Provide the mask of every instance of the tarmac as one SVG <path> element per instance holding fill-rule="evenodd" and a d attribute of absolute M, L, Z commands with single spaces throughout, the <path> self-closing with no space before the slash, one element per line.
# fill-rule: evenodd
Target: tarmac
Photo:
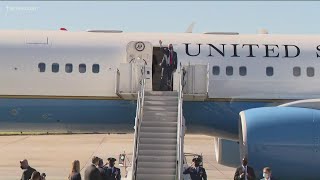
<path fill-rule="evenodd" d="M 16 180 L 21 178 L 22 171 L 20 167 L 19 161 L 23 159 L 28 159 L 30 166 L 47 175 L 47 180 L 60 180 L 67 179 L 71 166 L 73 160 L 80 160 L 82 178 L 86 166 L 90 165 L 91 157 L 96 156 L 103 158 L 106 163 L 107 157 L 112 157 L 119 158 L 119 154 L 125 152 L 127 155 L 127 165 L 130 164 L 133 148 L 133 134 L 74 134 L 72 135 L 29 135 L 7 136 L 0 136 L 0 180 Z M 221 165 L 216 162 L 215 157 L 213 137 L 202 135 L 187 135 L 185 137 L 185 153 L 202 154 L 204 167 L 208 175 L 208 180 L 232 180 L 236 168 Z M 122 178 L 126 176 L 125 168 L 121 167 Z M 192 157 L 188 157 L 189 164 Z M 118 166 L 118 160 L 115 165 Z"/>

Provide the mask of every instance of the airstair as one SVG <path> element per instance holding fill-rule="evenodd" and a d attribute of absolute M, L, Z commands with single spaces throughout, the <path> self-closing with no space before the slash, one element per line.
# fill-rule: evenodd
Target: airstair
<path fill-rule="evenodd" d="M 183 180 L 182 172 L 184 155 L 183 151 L 184 129 L 184 125 L 182 111 L 183 94 L 182 89 L 182 75 L 181 77 L 179 91 L 144 91 L 144 85 L 145 81 L 143 78 L 141 85 L 141 89 L 138 93 L 137 107 L 135 127 L 134 150 L 133 156 L 132 179 L 135 180 Z"/>
<path fill-rule="evenodd" d="M 127 180 L 183 180 L 184 149 L 183 151 L 185 127 L 183 115 L 183 100 L 194 101 L 203 101 L 208 98 L 209 78 L 209 64 L 186 64 L 182 65 L 180 61 L 179 69 L 173 74 L 173 91 L 153 91 L 152 61 L 153 53 L 153 45 L 149 42 L 141 41 L 137 42 L 133 41 L 128 43 L 127 48 L 127 60 L 119 65 L 115 74 L 115 94 L 120 98 L 124 100 L 137 100 L 134 140 L 132 163 L 127 175 Z"/>

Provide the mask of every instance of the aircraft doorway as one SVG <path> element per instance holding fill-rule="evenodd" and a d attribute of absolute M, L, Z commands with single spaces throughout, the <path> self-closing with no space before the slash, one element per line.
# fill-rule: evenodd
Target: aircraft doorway
<path fill-rule="evenodd" d="M 160 65 L 162 61 L 164 55 L 160 48 L 161 47 L 153 47 L 152 67 L 152 83 L 153 91 L 161 91 L 165 90 L 160 88 L 161 83 L 161 79 L 162 67 Z"/>

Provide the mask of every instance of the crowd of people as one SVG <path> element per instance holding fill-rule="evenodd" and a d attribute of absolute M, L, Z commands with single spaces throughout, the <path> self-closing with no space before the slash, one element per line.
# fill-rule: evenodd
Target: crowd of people
<path fill-rule="evenodd" d="M 115 167 L 115 163 L 116 159 L 111 157 L 111 158 L 106 159 L 108 160 L 108 164 L 104 164 L 102 159 L 98 157 L 94 156 L 91 161 L 90 165 L 86 167 L 84 174 L 84 180 L 120 180 L 121 178 L 121 173 L 119 168 Z M 22 174 L 21 180 L 45 180 L 46 176 L 45 172 L 41 174 L 37 170 L 31 167 L 26 159 L 25 159 L 21 161 L 20 160 L 20 165 L 22 170 L 24 170 Z M 69 176 L 68 175 L 68 180 L 82 180 L 82 178 L 80 172 L 80 160 L 76 160 L 72 162 L 71 170 Z"/>
<path fill-rule="evenodd" d="M 111 157 L 107 159 L 109 164 L 104 164 L 102 159 L 98 157 L 94 156 L 92 160 L 90 165 L 86 167 L 84 174 L 84 180 L 121 180 L 121 173 L 119 168 L 115 167 L 115 163 L 116 159 Z M 200 157 L 192 159 L 192 165 L 188 167 L 184 170 L 183 174 L 189 174 L 191 179 L 192 180 L 207 180 L 206 170 L 199 164 L 203 161 Z M 234 175 L 234 180 L 256 180 L 257 178 L 255 174 L 254 169 L 248 165 L 248 161 L 245 156 L 242 160 L 242 165 L 237 168 Z M 24 170 L 22 174 L 21 180 L 46 180 L 46 174 L 44 173 L 41 174 L 29 165 L 27 160 L 25 159 L 19 162 L 22 170 Z M 80 161 L 76 160 L 72 162 L 72 164 L 70 173 L 67 180 L 81 180 L 82 178 L 80 172 Z M 266 166 L 263 170 L 263 180 L 276 180 L 272 176 L 271 168 Z"/>
<path fill-rule="evenodd" d="M 191 179 L 192 180 L 207 180 L 207 175 L 205 170 L 206 169 L 201 166 L 200 167 L 201 159 L 199 158 L 195 158 L 191 161 L 193 161 L 192 165 L 184 170 L 183 174 L 189 174 Z M 257 180 L 254 170 L 252 167 L 248 166 L 248 161 L 246 157 L 245 156 L 242 160 L 242 165 L 237 168 L 235 173 L 234 176 L 234 180 Z M 264 168 L 263 169 L 263 174 L 261 175 L 264 177 L 260 180 L 274 180 L 276 179 L 272 177 L 271 169 L 270 167 L 266 167 Z"/>

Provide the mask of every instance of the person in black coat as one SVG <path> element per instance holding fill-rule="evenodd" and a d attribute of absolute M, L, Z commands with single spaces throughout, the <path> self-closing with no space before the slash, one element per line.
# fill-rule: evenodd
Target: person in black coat
<path fill-rule="evenodd" d="M 169 44 L 168 48 L 166 48 L 162 47 L 162 42 L 163 41 L 159 40 L 160 45 L 160 49 L 161 49 L 164 55 L 161 63 L 162 71 L 161 76 L 161 80 L 160 89 L 163 90 L 168 90 L 172 91 L 173 79 L 173 72 L 176 71 L 177 67 L 177 54 L 173 49 L 173 45 L 171 44 Z M 167 86 L 166 88 L 164 87 Z"/>
<path fill-rule="evenodd" d="M 30 180 L 41 180 L 41 177 L 40 172 L 36 171 L 34 171 L 31 176 Z"/>
<path fill-rule="evenodd" d="M 92 164 L 87 167 L 84 174 L 84 180 L 101 180 L 100 173 L 97 167 L 95 166 L 98 166 L 99 158 L 94 156 L 92 159 Z"/>
<path fill-rule="evenodd" d="M 23 169 L 24 170 L 22 174 L 21 180 L 29 180 L 31 177 L 33 172 L 36 171 L 35 169 L 29 166 L 27 159 L 22 160 L 20 161 L 20 165 L 21 169 Z"/>
<path fill-rule="evenodd" d="M 245 156 L 242 160 L 242 165 L 237 168 L 234 176 L 234 180 L 255 180 L 256 178 L 254 171 L 252 167 L 248 166 L 248 161 L 246 157 Z"/>
<path fill-rule="evenodd" d="M 107 176 L 108 180 L 121 180 L 121 173 L 119 168 L 114 167 L 116 159 L 114 158 L 108 158 L 109 163 L 108 166 L 106 166 L 104 167 L 106 176 Z"/>
<path fill-rule="evenodd" d="M 68 178 L 68 180 L 81 180 L 80 167 L 80 162 L 77 160 L 76 160 L 72 162 L 72 168 Z"/>
<path fill-rule="evenodd" d="M 206 172 L 204 168 L 200 166 L 200 159 L 198 158 L 193 158 L 193 165 L 188 168 L 185 170 L 184 170 L 183 174 L 190 174 L 191 180 L 207 180 L 207 176 Z"/>
<path fill-rule="evenodd" d="M 41 173 L 41 180 L 46 180 L 46 174 L 45 173 Z M 80 180 L 81 180 L 81 179 L 80 178 Z"/>
<path fill-rule="evenodd" d="M 98 164 L 98 168 L 101 178 L 101 180 L 108 180 L 108 178 L 107 178 L 105 173 L 103 159 L 100 158 Z"/>

